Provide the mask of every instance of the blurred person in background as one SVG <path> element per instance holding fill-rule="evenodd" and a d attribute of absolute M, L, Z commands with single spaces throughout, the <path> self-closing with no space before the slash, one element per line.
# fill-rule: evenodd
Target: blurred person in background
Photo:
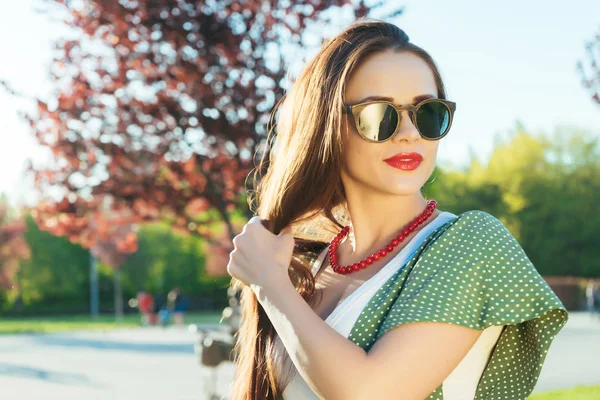
<path fill-rule="evenodd" d="M 587 284 L 586 289 L 586 309 L 590 314 L 593 319 L 596 315 L 600 319 L 600 291 L 597 282 L 594 280 L 590 279 Z"/>
<path fill-rule="evenodd" d="M 593 313 L 593 312 L 595 305 L 595 286 L 593 280 L 589 279 L 587 283 L 586 288 L 585 294 L 586 300 L 586 311 Z"/>
<path fill-rule="evenodd" d="M 150 325 L 155 323 L 153 316 L 154 312 L 154 300 L 152 294 L 142 291 L 137 294 L 137 303 L 139 311 L 142 316 L 142 325 Z"/>
<path fill-rule="evenodd" d="M 185 302 L 179 287 L 175 287 L 168 293 L 167 298 L 167 308 L 172 316 L 175 325 L 183 325 L 184 321 Z"/>

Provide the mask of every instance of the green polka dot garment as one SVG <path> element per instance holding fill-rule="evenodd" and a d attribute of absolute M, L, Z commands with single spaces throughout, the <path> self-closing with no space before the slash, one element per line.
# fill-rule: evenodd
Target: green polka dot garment
<path fill-rule="evenodd" d="M 525 399 L 532 391 L 537 381 L 548 350 L 554 338 L 568 320 L 568 314 L 563 304 L 539 274 L 517 241 L 499 219 L 483 211 L 471 210 L 463 213 L 434 230 L 405 264 L 381 288 L 367 304 L 350 332 L 349 339 L 367 351 L 384 333 L 400 325 L 413 322 L 438 322 L 454 324 L 480 330 L 493 326 L 506 325 L 477 386 L 475 400 L 509 400 Z M 426 400 L 443 400 L 443 393 L 441 384 Z"/>

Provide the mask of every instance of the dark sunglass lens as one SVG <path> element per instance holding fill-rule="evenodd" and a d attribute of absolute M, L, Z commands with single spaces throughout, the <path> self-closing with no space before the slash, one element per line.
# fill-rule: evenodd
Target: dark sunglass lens
<path fill-rule="evenodd" d="M 380 103 L 378 104 L 370 104 L 363 109 L 359 115 L 358 122 L 358 128 L 363 136 L 368 139 L 375 141 L 381 141 L 389 139 L 389 138 L 395 130 L 398 123 L 398 117 L 394 108 L 384 103 Z"/>
<path fill-rule="evenodd" d="M 416 117 L 417 125 L 422 134 L 428 138 L 435 139 L 445 134 L 448 128 L 450 119 L 450 113 L 448 108 L 442 102 L 429 102 L 420 107 Z"/>

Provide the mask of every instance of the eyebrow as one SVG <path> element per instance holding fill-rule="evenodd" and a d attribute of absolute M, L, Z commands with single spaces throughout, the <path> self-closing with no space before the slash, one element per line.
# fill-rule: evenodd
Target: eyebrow
<path fill-rule="evenodd" d="M 395 101 L 391 97 L 379 96 L 369 96 L 359 101 L 354 104 L 359 104 L 368 101 L 382 100 L 391 102 Z M 413 98 L 413 104 L 429 98 L 436 98 L 436 96 L 429 94 L 422 94 L 424 95 L 419 95 Z"/>

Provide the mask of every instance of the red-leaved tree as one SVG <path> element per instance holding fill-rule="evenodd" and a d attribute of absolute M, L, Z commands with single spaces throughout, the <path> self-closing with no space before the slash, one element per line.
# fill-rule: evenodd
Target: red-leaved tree
<path fill-rule="evenodd" d="M 166 218 L 176 229 L 202 237 L 224 256 L 232 249 L 230 241 L 237 233 L 231 220 L 235 210 L 242 210 L 243 218 L 251 217 L 245 201 L 246 178 L 254 166 L 253 160 L 266 136 L 272 109 L 283 94 L 287 69 L 308 40 L 318 46 L 328 29 L 340 27 L 370 11 L 362 1 L 337 0 L 247 1 L 140 0 L 136 1 L 92 0 L 77 2 L 54 0 L 52 13 L 62 13 L 73 35 L 58 42 L 51 73 L 56 89 L 55 99 L 47 102 L 38 100 L 37 115 L 25 115 L 38 142 L 50 150 L 53 157 L 51 165 L 31 169 L 37 189 L 43 198 L 34 215 L 41 228 L 91 248 L 99 234 L 88 223 L 107 198 L 111 207 L 102 211 L 104 216 L 129 210 L 132 224 Z M 226 237 L 213 238 L 216 224 L 224 225 Z M 377 18 L 390 18 L 401 13 L 401 8 L 386 12 Z M 379 10 L 382 2 L 371 7 Z"/>

